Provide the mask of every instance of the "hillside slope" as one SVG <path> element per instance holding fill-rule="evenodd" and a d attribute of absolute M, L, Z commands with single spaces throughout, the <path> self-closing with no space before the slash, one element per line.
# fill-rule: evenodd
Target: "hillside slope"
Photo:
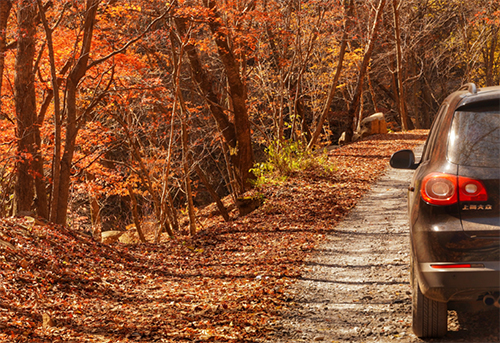
<path fill-rule="evenodd" d="M 290 305 L 285 292 L 303 270 L 303 262 L 308 253 L 323 240 L 325 233 L 335 230 L 335 226 L 358 201 L 387 166 L 390 155 L 399 149 L 410 148 L 422 143 L 426 136 L 426 130 L 373 136 L 363 141 L 331 150 L 328 154 L 336 169 L 332 176 L 317 170 L 308 170 L 289 177 L 285 183 L 267 185 L 258 190 L 266 199 L 262 207 L 248 215 L 227 223 L 207 213 L 199 217 L 202 231 L 193 238 L 181 236 L 158 244 L 123 245 L 119 243 L 108 246 L 96 242 L 75 230 L 48 225 L 31 217 L 9 218 L 0 220 L 0 341 L 5 342 L 120 342 L 137 341 L 152 342 L 207 341 L 254 341 L 268 336 L 273 330 L 272 325 Z"/>

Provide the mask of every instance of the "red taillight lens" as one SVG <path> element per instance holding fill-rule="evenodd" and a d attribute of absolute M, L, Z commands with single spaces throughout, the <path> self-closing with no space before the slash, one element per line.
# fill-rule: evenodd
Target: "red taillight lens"
<path fill-rule="evenodd" d="M 453 263 L 445 264 L 447 263 L 444 263 L 440 264 L 430 264 L 431 268 L 440 269 L 444 269 L 463 268 L 485 268 L 484 264 L 480 263 Z"/>
<path fill-rule="evenodd" d="M 458 177 L 460 193 L 459 191 L 459 201 L 463 202 L 480 201 L 488 201 L 488 195 L 486 190 L 484 186 L 481 181 L 476 180 L 464 177 Z"/>
<path fill-rule="evenodd" d="M 428 175 L 423 179 L 421 189 L 421 195 L 424 201 L 434 205 L 449 205 L 453 204 L 457 202 L 457 194 L 456 189 L 457 181 L 457 177 L 453 175 L 441 173 L 433 173 Z"/>
<path fill-rule="evenodd" d="M 465 177 L 442 173 L 432 173 L 423 178 L 421 189 L 421 195 L 424 201 L 430 204 L 446 206 L 447 205 L 452 205 L 458 201 L 463 202 L 479 202 L 488 200 L 488 195 L 486 189 L 481 181 Z"/>
<path fill-rule="evenodd" d="M 473 266 L 470 264 L 431 264 L 431 265 L 432 268 L 441 269 L 462 268 L 470 268 Z"/>

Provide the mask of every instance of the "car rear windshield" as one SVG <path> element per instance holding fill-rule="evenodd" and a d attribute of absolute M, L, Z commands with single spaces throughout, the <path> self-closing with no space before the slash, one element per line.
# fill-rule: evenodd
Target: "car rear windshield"
<path fill-rule="evenodd" d="M 448 159 L 453 163 L 467 166 L 490 167 L 500 167 L 500 109 L 496 109 L 478 110 L 473 111 L 468 109 L 460 110 L 455 112 L 452 125 L 451 133 L 449 137 L 448 152 Z"/>

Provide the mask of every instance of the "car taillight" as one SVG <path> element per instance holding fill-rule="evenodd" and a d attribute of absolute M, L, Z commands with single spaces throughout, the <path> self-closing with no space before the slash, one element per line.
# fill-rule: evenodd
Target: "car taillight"
<path fill-rule="evenodd" d="M 460 202 L 488 201 L 488 195 L 486 190 L 484 186 L 481 181 L 459 176 L 458 179 L 460 192 L 458 196 Z"/>
<path fill-rule="evenodd" d="M 462 202 L 473 202 L 488 201 L 488 194 L 482 182 L 477 180 L 465 177 L 442 173 L 433 173 L 424 177 L 420 191 L 423 200 L 432 205 L 443 205 L 441 206 L 451 205 L 459 201 Z"/>
<path fill-rule="evenodd" d="M 428 175 L 423 179 L 421 189 L 421 195 L 424 201 L 434 205 L 450 205 L 456 203 L 458 199 L 457 198 L 456 186 L 457 184 L 457 177 L 453 175 L 441 173 L 433 173 Z"/>
<path fill-rule="evenodd" d="M 431 268 L 438 269 L 446 269 L 465 268 L 485 268 L 484 264 L 480 263 L 437 263 L 435 264 L 430 264 Z"/>
<path fill-rule="evenodd" d="M 461 268 L 470 268 L 472 267 L 471 264 L 431 264 L 431 268 L 440 269 L 444 269 Z"/>

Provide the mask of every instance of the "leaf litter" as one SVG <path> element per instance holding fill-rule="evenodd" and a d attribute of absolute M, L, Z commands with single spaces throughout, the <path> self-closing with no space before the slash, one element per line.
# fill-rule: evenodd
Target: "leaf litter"
<path fill-rule="evenodd" d="M 194 237 L 180 236 L 175 239 L 166 239 L 160 244 L 101 244 L 77 230 L 52 225 L 30 217 L 13 217 L 0 219 L 0 341 L 5 342 L 189 342 L 252 342 L 264 340 L 273 332 L 273 325 L 287 309 L 293 307 L 293 300 L 287 294 L 287 289 L 302 274 L 304 259 L 344 217 L 370 187 L 387 166 L 390 155 L 399 149 L 411 149 L 425 140 L 428 131 L 415 131 L 372 136 L 362 141 L 330 150 L 328 155 L 336 170 L 330 175 L 315 169 L 294 173 L 283 183 L 266 185 L 253 192 L 260 192 L 265 201 L 263 206 L 244 217 L 238 217 L 234 209 L 229 223 L 213 215 L 214 207 L 209 207 L 198 214 L 203 229 Z"/>

